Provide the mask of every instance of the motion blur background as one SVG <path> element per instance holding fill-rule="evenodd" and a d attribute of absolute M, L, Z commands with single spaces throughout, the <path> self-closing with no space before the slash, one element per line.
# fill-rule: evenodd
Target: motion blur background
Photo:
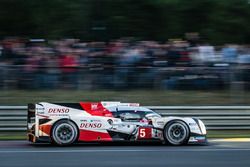
<path fill-rule="evenodd" d="M 112 100 L 139 102 L 145 105 L 250 105 L 250 0 L 130 0 L 44 0 L 40 1 L 28 0 L 24 1 L 18 0 L 0 0 L 0 104 L 7 104 L 24 105 L 29 102 L 48 101 L 66 102 L 87 101 Z"/>

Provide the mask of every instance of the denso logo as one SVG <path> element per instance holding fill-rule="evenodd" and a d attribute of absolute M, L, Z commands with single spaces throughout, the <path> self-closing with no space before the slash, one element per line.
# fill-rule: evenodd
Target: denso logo
<path fill-rule="evenodd" d="M 48 111 L 48 113 L 68 113 L 69 111 L 69 109 L 67 108 L 49 108 Z"/>
<path fill-rule="evenodd" d="M 102 126 L 102 124 L 100 123 L 81 123 L 80 128 L 101 128 Z"/>

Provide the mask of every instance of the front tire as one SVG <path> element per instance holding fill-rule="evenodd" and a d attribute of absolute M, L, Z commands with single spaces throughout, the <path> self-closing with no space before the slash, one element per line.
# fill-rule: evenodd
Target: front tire
<path fill-rule="evenodd" d="M 165 142 L 170 144 L 173 145 L 177 145 L 175 146 L 187 144 L 189 139 L 190 131 L 188 127 L 185 122 L 178 120 L 174 120 L 176 121 L 172 121 L 165 126 L 164 131 L 164 136 Z"/>
<path fill-rule="evenodd" d="M 51 138 L 52 136 L 52 141 L 54 144 L 62 146 L 69 145 L 75 142 L 77 138 L 78 134 L 78 130 L 75 124 L 72 122 L 68 120 L 62 120 L 60 121 L 59 121 L 53 126 L 52 131 Z"/>

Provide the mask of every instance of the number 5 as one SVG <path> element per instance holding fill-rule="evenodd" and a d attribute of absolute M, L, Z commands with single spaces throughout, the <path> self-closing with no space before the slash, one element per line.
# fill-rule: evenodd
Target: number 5
<path fill-rule="evenodd" d="M 139 133 L 140 138 L 144 138 L 146 136 L 145 129 L 141 129 L 140 128 Z"/>

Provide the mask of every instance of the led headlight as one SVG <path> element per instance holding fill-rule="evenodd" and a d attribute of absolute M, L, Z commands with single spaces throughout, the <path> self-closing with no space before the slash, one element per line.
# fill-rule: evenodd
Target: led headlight
<path fill-rule="evenodd" d="M 198 120 L 199 125 L 201 129 L 202 134 L 204 134 L 205 136 L 206 132 L 206 128 L 204 124 L 201 120 Z"/>

